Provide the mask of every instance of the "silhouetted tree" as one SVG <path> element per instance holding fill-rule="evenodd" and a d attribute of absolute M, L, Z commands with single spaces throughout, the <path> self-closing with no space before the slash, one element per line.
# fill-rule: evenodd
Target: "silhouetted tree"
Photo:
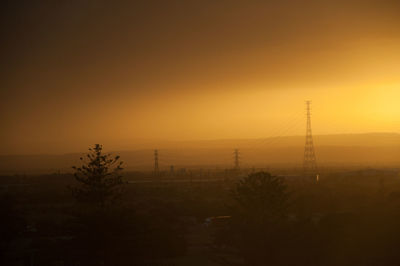
<path fill-rule="evenodd" d="M 261 224 L 272 223 L 283 218 L 287 213 L 289 194 L 283 179 L 273 176 L 266 172 L 257 172 L 249 175 L 242 180 L 241 179 L 232 192 L 235 203 L 236 215 L 239 215 L 242 219 L 255 224 Z"/>
<path fill-rule="evenodd" d="M 71 188 L 73 194 L 79 202 L 89 203 L 97 206 L 104 207 L 108 202 L 112 202 L 120 196 L 122 192 L 122 186 L 124 183 L 120 174 L 123 168 L 121 166 L 123 162 L 119 161 L 120 157 L 109 154 L 104 154 L 102 150 L 102 145 L 96 143 L 93 148 L 89 148 L 89 152 L 86 156 L 85 160 L 82 156 L 80 159 L 83 163 L 83 165 L 79 167 L 73 166 L 75 179 L 81 184 L 78 186 Z"/>
<path fill-rule="evenodd" d="M 231 208 L 232 215 L 229 227 L 218 234 L 217 239 L 218 243 L 224 242 L 229 245 L 235 247 L 246 261 L 247 265 L 276 265 L 285 264 L 280 260 L 285 257 L 286 247 L 287 241 L 289 237 L 287 213 L 289 204 L 289 194 L 283 179 L 273 176 L 266 172 L 258 172 L 249 175 L 242 180 L 238 182 L 232 193 L 233 204 Z"/>
<path fill-rule="evenodd" d="M 108 154 L 102 154 L 102 145 L 96 144 L 86 156 L 86 161 L 82 157 L 83 165 L 79 167 L 74 167 L 76 180 L 81 184 L 71 190 L 78 201 L 89 204 L 76 205 L 74 223 L 70 226 L 74 237 L 70 242 L 67 258 L 83 265 L 110 265 L 114 266 L 137 265 L 143 265 L 144 261 L 154 258 L 162 258 L 170 256 L 177 256 L 185 251 L 185 242 L 179 229 L 176 217 L 172 213 L 170 208 L 166 213 L 164 208 L 150 213 L 145 213 L 151 208 L 144 208 L 144 211 L 120 201 L 116 204 L 108 204 L 120 196 L 122 187 L 124 183 L 121 176 L 122 164 L 119 160 L 119 156 L 112 156 Z"/>

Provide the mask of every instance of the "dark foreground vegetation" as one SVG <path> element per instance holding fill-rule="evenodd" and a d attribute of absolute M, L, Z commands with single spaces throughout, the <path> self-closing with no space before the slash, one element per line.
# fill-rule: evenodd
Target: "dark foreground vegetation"
<path fill-rule="evenodd" d="M 255 172 L 245 175 L 233 170 L 222 178 L 197 179 L 192 176 L 153 176 L 143 173 L 123 173 L 119 158 L 102 154 L 100 146 L 91 151 L 92 156 L 83 160 L 82 165 L 75 168 L 75 174 L 59 174 L 39 176 L 1 176 L 0 225 L 0 265 L 268 265 L 400 265 L 400 179 L 396 172 L 373 170 L 346 172 L 340 171 L 321 174 L 319 182 L 298 176 L 278 177 L 265 172 Z"/>

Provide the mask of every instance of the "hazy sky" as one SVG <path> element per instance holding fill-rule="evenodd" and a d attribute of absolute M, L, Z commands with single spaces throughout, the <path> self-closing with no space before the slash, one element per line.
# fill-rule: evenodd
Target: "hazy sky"
<path fill-rule="evenodd" d="M 1 74 L 1 154 L 16 153 L 59 153 L 84 150 L 90 144 L 100 142 L 111 148 L 131 148 L 142 141 L 156 139 L 177 140 L 233 138 L 259 138 L 274 135 L 293 135 L 304 134 L 305 128 L 304 100 L 313 100 L 313 130 L 315 134 L 372 132 L 400 132 L 400 1 L 342 1 L 338 0 L 326 1 L 235 1 L 231 0 L 189 1 L 81 1 L 7 1 L 2 5 L 1 24 L 2 47 Z"/>

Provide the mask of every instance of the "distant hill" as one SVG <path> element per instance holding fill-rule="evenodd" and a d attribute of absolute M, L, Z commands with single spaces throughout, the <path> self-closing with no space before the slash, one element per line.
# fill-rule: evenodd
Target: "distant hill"
<path fill-rule="evenodd" d="M 159 148 L 160 167 L 166 169 L 173 164 L 176 168 L 193 167 L 216 167 L 223 168 L 232 166 L 233 158 L 233 148 L 239 148 L 241 157 L 241 162 L 244 167 L 260 167 L 281 165 L 300 166 L 303 156 L 304 136 L 286 136 L 261 139 L 233 139 L 190 141 L 167 141 L 155 143 L 151 146 Z M 370 166 L 400 166 L 400 134 L 392 133 L 370 133 L 363 134 L 317 135 L 314 140 L 318 163 L 322 166 L 347 166 L 351 165 Z M 0 156 L 0 174 L 47 173 L 60 171 L 67 172 L 71 170 L 71 166 L 79 164 L 80 153 L 58 155 L 6 155 Z M 120 155 L 127 170 L 151 170 L 153 163 L 153 149 L 149 144 L 138 149 L 112 152 Z"/>

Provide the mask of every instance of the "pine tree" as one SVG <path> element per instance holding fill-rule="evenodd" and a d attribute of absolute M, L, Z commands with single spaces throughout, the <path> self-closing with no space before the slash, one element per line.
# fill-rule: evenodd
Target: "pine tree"
<path fill-rule="evenodd" d="M 105 207 L 109 203 L 115 202 L 116 199 L 121 196 L 124 182 L 121 175 L 122 167 L 123 162 L 119 160 L 120 156 L 113 156 L 110 154 L 104 154 L 102 150 L 104 148 L 99 144 L 95 144 L 93 148 L 89 148 L 89 152 L 86 156 L 86 158 L 81 157 L 80 159 L 83 164 L 79 167 L 73 166 L 75 179 L 81 184 L 71 188 L 73 194 L 78 202 L 85 203 L 101 207 Z"/>

